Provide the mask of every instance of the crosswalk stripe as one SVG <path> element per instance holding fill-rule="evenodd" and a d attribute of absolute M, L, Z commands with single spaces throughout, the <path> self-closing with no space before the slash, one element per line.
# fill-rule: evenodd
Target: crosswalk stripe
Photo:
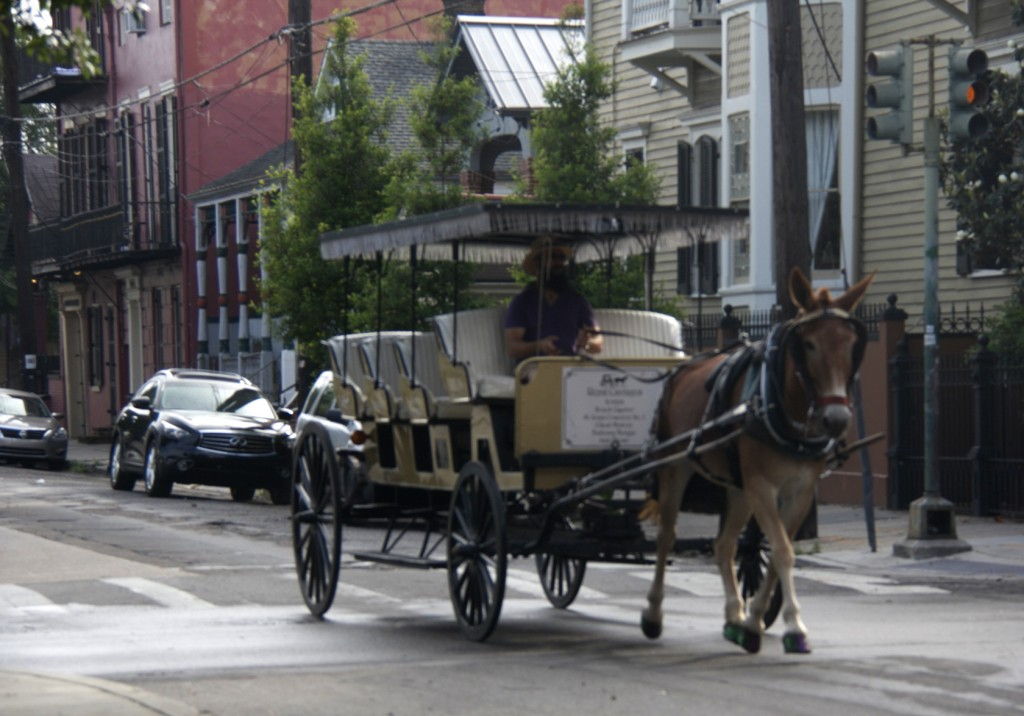
<path fill-rule="evenodd" d="M 836 570 L 800 568 L 794 571 L 797 578 L 808 579 L 834 586 L 847 588 L 864 594 L 873 595 L 923 594 L 948 594 L 948 590 L 924 585 L 905 585 L 885 577 L 859 574 Z"/>
<path fill-rule="evenodd" d="M 107 578 L 100 581 L 127 589 L 167 607 L 186 607 L 190 608 L 203 607 L 211 607 L 216 606 L 186 591 L 144 578 L 128 577 L 124 578 Z"/>
<path fill-rule="evenodd" d="M 49 609 L 62 610 L 62 608 L 55 604 L 45 596 L 31 589 L 15 584 L 0 584 L 0 608 L 13 609 Z"/>
<path fill-rule="evenodd" d="M 696 596 L 707 597 L 718 597 L 724 594 L 720 577 L 716 574 L 704 572 L 689 572 L 665 571 L 665 584 L 673 588 L 685 591 Z M 630 576 L 650 583 L 654 572 L 631 572 Z"/>

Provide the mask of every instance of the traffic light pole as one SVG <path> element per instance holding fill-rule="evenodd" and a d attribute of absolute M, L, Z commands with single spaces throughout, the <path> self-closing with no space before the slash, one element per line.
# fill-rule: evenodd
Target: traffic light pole
<path fill-rule="evenodd" d="M 970 550 L 970 545 L 957 538 L 953 505 L 941 496 L 938 475 L 938 389 L 939 385 L 938 362 L 939 309 L 938 302 L 938 209 L 940 144 L 939 137 L 939 121 L 935 114 L 934 53 L 937 42 L 933 36 L 926 41 L 929 51 L 929 110 L 924 122 L 924 316 L 923 358 L 924 380 L 924 494 L 910 505 L 908 534 L 906 540 L 894 544 L 893 551 L 896 556 L 922 558 L 948 555 Z"/>

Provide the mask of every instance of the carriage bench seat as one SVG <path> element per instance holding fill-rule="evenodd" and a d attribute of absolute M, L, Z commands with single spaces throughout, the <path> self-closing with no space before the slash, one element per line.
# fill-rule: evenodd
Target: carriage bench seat
<path fill-rule="evenodd" d="M 612 335 L 604 336 L 600 359 L 633 358 L 684 358 L 682 325 L 679 320 L 666 314 L 640 310 L 602 308 L 594 310 L 594 318 L 601 330 L 624 334 L 624 336 Z M 666 345 L 660 346 L 648 341 L 654 341 Z"/>
<path fill-rule="evenodd" d="M 505 310 L 504 306 L 463 311 L 436 316 L 431 319 L 440 349 L 441 370 L 447 393 L 454 400 L 510 400 L 514 398 L 515 384 L 513 376 L 514 362 L 505 352 L 503 321 Z"/>

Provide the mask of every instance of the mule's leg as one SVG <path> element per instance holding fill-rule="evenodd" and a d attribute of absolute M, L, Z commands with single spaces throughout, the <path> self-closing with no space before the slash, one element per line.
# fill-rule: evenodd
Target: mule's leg
<path fill-rule="evenodd" d="M 777 490 L 760 475 L 745 476 L 745 491 L 758 523 L 768 540 L 771 548 L 771 563 L 782 585 L 783 593 L 782 615 L 785 626 L 783 641 L 785 650 L 790 653 L 810 653 L 810 648 L 807 639 L 807 631 L 800 616 L 800 608 L 795 594 L 793 570 L 795 557 L 788 531 L 781 518 L 777 504 Z"/>
<path fill-rule="evenodd" d="M 659 526 L 656 543 L 657 551 L 654 577 L 647 596 L 648 606 L 642 612 L 641 625 L 644 635 L 651 639 L 656 639 L 661 635 L 663 623 L 664 575 L 668 557 L 675 544 L 675 525 L 687 479 L 682 468 L 678 466 L 663 467 L 658 473 L 659 485 Z"/>
<path fill-rule="evenodd" d="M 736 576 L 735 561 L 738 538 L 750 517 L 750 508 L 742 492 L 730 488 L 727 493 L 726 508 L 714 546 L 714 557 L 720 573 L 725 593 L 725 625 L 722 633 L 726 639 L 741 646 L 749 652 L 756 653 L 760 648 L 761 634 L 763 627 L 744 618 L 744 606 Z"/>

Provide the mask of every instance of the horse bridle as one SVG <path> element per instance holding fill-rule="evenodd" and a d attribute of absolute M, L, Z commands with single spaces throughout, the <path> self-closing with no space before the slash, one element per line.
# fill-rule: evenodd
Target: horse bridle
<path fill-rule="evenodd" d="M 788 321 L 784 327 L 784 335 L 779 344 L 793 356 L 795 372 L 814 408 L 819 409 L 832 405 L 850 406 L 849 393 L 863 360 L 867 341 L 867 329 L 863 322 L 841 309 L 830 307 L 811 312 Z M 851 370 L 847 380 L 847 395 L 818 395 L 808 376 L 806 357 L 798 328 L 821 320 L 836 320 L 843 321 L 853 329 L 856 337 L 852 353 Z"/>

